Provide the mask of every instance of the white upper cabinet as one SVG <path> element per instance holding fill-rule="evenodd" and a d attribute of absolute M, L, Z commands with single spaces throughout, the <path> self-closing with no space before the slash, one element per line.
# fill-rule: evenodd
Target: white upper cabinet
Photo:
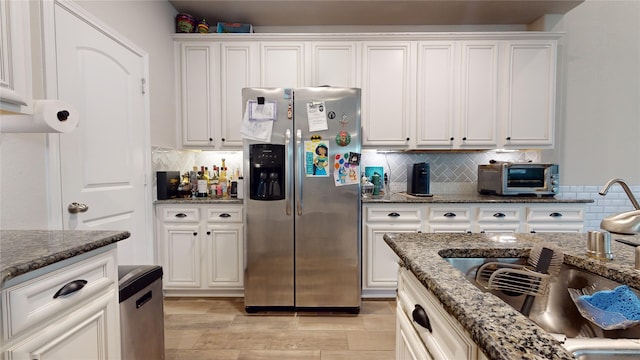
<path fill-rule="evenodd" d="M 29 1 L 8 0 L 0 2 L 0 110 L 28 114 L 33 112 L 32 105 L 32 73 L 30 27 Z"/>
<path fill-rule="evenodd" d="M 261 68 L 260 70 L 262 87 L 272 87 L 291 88 L 302 87 L 306 84 L 304 79 L 305 71 L 304 42 L 297 43 L 293 42 L 261 42 Z"/>
<path fill-rule="evenodd" d="M 291 88 L 313 86 L 357 87 L 362 89 L 361 115 L 363 132 L 363 147 L 405 150 L 419 149 L 464 150 L 506 148 L 515 149 L 551 148 L 554 144 L 557 44 L 558 34 L 534 32 L 488 33 L 331 34 L 331 41 L 327 41 L 327 34 L 254 34 L 239 36 L 221 34 L 199 35 L 176 34 L 176 44 L 180 85 L 180 114 L 183 146 L 208 149 L 240 149 L 242 142 L 240 131 L 242 116 L 241 89 L 245 87 L 272 87 Z"/>
<path fill-rule="evenodd" d="M 220 121 L 221 147 L 242 147 L 242 139 L 240 133 L 244 105 L 242 102 L 242 88 L 259 86 L 259 43 L 246 43 L 226 42 L 221 44 L 220 84 L 221 90 L 221 116 Z"/>
<path fill-rule="evenodd" d="M 557 46 L 555 41 L 525 40 L 511 40 L 505 42 L 506 62 L 505 71 L 504 117 L 504 147 L 517 148 L 549 148 L 553 146 L 554 140 Z"/>
<path fill-rule="evenodd" d="M 497 134 L 498 80 L 498 41 L 463 41 L 462 46 L 462 59 L 461 86 L 459 93 L 461 98 L 459 143 L 461 148 L 496 148 Z"/>
<path fill-rule="evenodd" d="M 362 103 L 363 145 L 386 146 L 392 146 L 401 148 L 408 147 L 411 140 L 409 133 L 409 125 L 415 123 L 412 119 L 412 101 L 415 74 L 414 47 L 414 42 L 389 41 L 387 42 L 364 42 L 363 47 L 362 86 Z"/>
<path fill-rule="evenodd" d="M 309 86 L 355 87 L 358 87 L 359 82 L 358 75 L 359 63 L 358 44 L 354 42 L 313 42 L 310 44 L 311 52 L 310 66 L 308 67 L 311 71 Z"/>
<path fill-rule="evenodd" d="M 449 148 L 453 146 L 455 139 L 455 110 L 457 89 L 456 82 L 458 75 L 458 55 L 459 49 L 456 43 L 452 41 L 440 42 L 426 42 L 418 42 L 418 49 L 417 62 L 418 66 L 417 81 L 417 122 L 417 146 L 423 145 Z"/>
<path fill-rule="evenodd" d="M 179 109 L 181 118 L 182 142 L 183 146 L 207 147 L 214 147 L 219 136 L 216 132 L 214 124 L 220 117 L 219 94 L 220 88 L 216 80 L 219 76 L 218 66 L 219 50 L 219 44 L 197 43 L 180 43 L 179 47 L 180 95 Z"/>

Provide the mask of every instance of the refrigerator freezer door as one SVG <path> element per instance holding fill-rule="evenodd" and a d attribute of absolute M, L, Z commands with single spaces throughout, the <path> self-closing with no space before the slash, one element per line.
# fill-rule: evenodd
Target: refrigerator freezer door
<path fill-rule="evenodd" d="M 252 144 L 265 144 L 265 142 L 244 140 L 244 162 L 245 188 L 250 195 L 244 198 L 245 212 L 244 230 L 245 234 L 245 305 L 248 309 L 252 307 L 294 307 L 294 218 L 291 210 L 292 198 L 288 196 L 281 200 L 257 200 L 250 197 L 252 185 L 261 180 L 251 177 L 250 148 Z M 287 118 L 288 101 L 283 101 L 283 89 L 243 89 L 243 103 L 263 97 L 265 101 L 277 101 L 276 119 L 273 123 L 273 131 L 269 144 L 284 145 L 285 167 L 284 194 L 289 194 L 291 189 L 291 168 L 292 147 L 286 136 L 288 128 L 290 134 L 293 129 L 293 122 Z"/>
<path fill-rule="evenodd" d="M 329 307 L 342 307 L 359 308 L 361 288 L 360 279 L 360 191 L 359 184 L 336 186 L 334 160 L 338 154 L 344 159 L 349 152 L 359 153 L 361 137 L 360 130 L 360 90 L 339 88 L 307 88 L 294 90 L 294 115 L 296 131 L 301 133 L 302 145 L 296 145 L 296 166 L 294 186 L 299 207 L 295 213 L 295 269 L 296 307 L 302 308 Z M 319 138 L 328 146 L 326 176 L 314 176 L 308 173 L 308 163 L 304 153 L 304 142 Z M 311 102 L 322 105 L 327 115 L 327 131 L 310 131 L 310 126 L 315 126 L 307 106 Z M 343 146 L 338 144 L 337 137 L 341 131 L 347 131 L 350 137 L 350 142 Z"/>

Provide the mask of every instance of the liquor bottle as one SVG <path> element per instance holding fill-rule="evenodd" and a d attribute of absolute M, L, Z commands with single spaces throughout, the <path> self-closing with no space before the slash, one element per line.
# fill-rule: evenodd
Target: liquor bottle
<path fill-rule="evenodd" d="M 204 166 L 201 166 L 201 171 L 198 172 L 198 179 L 197 183 L 198 189 L 198 197 L 207 197 L 208 193 L 208 187 L 207 180 L 208 176 L 206 175 Z"/>
<path fill-rule="evenodd" d="M 222 187 L 222 196 L 223 200 L 228 198 L 228 194 L 227 185 L 228 187 L 227 180 L 226 167 L 225 163 L 225 159 L 223 157 L 222 162 L 222 164 L 220 170 L 219 183 Z"/>
<path fill-rule="evenodd" d="M 211 198 L 217 198 L 217 187 L 219 183 L 217 172 L 217 166 L 213 165 L 212 168 L 211 177 L 211 181 L 210 190 Z"/>

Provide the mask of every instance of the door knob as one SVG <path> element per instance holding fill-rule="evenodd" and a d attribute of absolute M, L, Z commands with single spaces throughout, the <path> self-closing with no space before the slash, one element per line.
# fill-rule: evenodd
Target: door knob
<path fill-rule="evenodd" d="M 81 213 L 85 212 L 88 210 L 88 206 L 84 204 L 81 204 L 76 202 L 72 202 L 68 207 L 68 212 L 72 214 Z"/>

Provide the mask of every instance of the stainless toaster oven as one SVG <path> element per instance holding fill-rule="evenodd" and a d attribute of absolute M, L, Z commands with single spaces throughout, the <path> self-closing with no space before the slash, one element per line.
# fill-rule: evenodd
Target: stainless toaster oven
<path fill-rule="evenodd" d="M 477 188 L 479 193 L 506 196 L 525 195 L 548 196 L 552 196 L 557 194 L 559 190 L 559 170 L 557 164 L 543 163 L 523 163 L 501 162 L 492 162 L 494 163 L 483 165 L 478 165 L 478 177 Z"/>

